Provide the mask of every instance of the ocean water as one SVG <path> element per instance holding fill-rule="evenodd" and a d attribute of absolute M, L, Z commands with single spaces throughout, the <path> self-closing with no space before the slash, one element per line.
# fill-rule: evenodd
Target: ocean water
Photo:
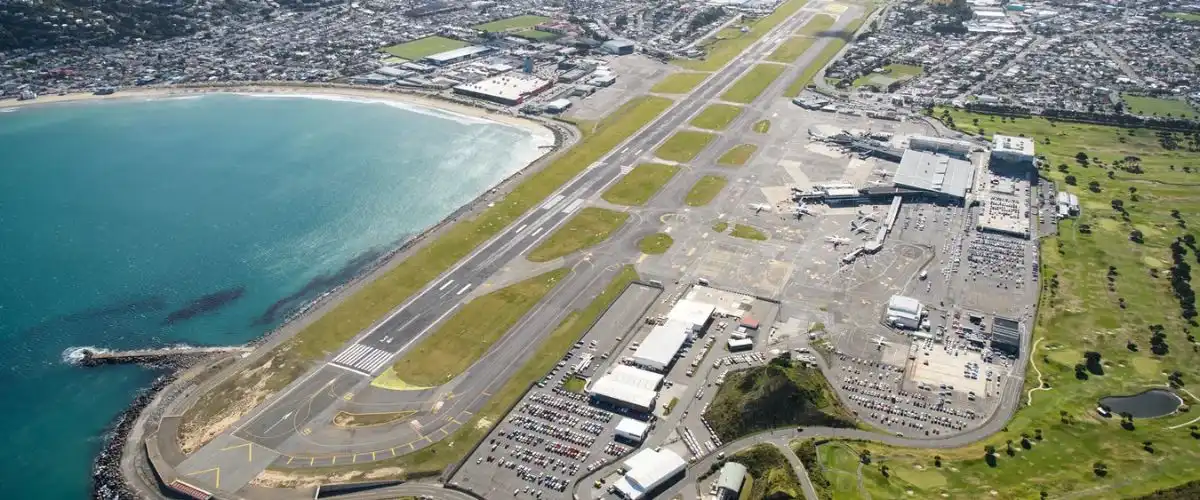
<path fill-rule="evenodd" d="M 0 414 L 0 498 L 81 499 L 89 497 L 90 467 L 111 421 L 156 374 L 134 365 L 85 369 L 64 363 L 64 354 L 73 347 L 127 348 L 181 344 L 218 345 L 246 343 L 278 325 L 286 313 L 361 269 L 363 263 L 428 227 L 540 155 L 537 146 L 546 142 L 521 129 L 481 120 L 378 103 L 302 97 L 217 95 L 211 96 L 44 106 L 0 114 L 0 397 L 5 409 Z"/>

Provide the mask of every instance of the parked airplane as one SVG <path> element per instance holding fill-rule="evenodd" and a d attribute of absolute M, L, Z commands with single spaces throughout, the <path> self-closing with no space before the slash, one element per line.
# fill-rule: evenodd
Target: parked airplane
<path fill-rule="evenodd" d="M 770 212 L 772 207 L 768 204 L 755 203 L 748 205 L 750 209 L 755 211 L 756 214 L 765 211 Z"/>
<path fill-rule="evenodd" d="M 868 221 L 876 221 L 879 215 L 878 211 L 871 211 L 869 213 L 859 209 L 858 214 L 859 218 Z"/>
<path fill-rule="evenodd" d="M 806 215 L 813 216 L 817 215 L 809 207 L 807 203 L 801 202 L 793 210 L 793 214 L 799 216 Z"/>
<path fill-rule="evenodd" d="M 831 243 L 835 249 L 841 245 L 850 243 L 851 240 L 849 238 L 833 236 L 826 237 L 826 242 Z"/>
<path fill-rule="evenodd" d="M 885 339 L 884 337 L 880 336 L 873 340 L 873 343 L 876 344 L 878 349 L 882 349 L 885 346 L 890 345 L 890 342 Z"/>
<path fill-rule="evenodd" d="M 854 234 L 860 234 L 864 233 L 868 231 L 868 224 L 864 222 L 860 223 L 852 220 L 851 223 L 851 229 Z"/>
<path fill-rule="evenodd" d="M 886 179 L 888 177 L 893 174 L 891 172 L 881 169 L 877 169 L 873 172 L 879 176 Z"/>

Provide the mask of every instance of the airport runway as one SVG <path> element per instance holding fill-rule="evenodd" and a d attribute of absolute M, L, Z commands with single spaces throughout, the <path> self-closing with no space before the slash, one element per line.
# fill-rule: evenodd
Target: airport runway
<path fill-rule="evenodd" d="M 536 245 L 676 131 L 786 37 L 820 10 L 822 2 L 801 10 L 748 48 L 744 53 L 655 120 L 492 239 L 327 360 L 238 423 L 233 430 L 217 438 L 176 467 L 180 475 L 204 486 L 235 493 L 272 463 L 295 466 L 337 465 L 328 461 L 318 462 L 315 454 L 369 450 L 371 460 L 403 454 L 449 434 L 466 420 L 455 418 L 480 408 L 490 395 L 488 389 L 503 383 L 518 366 L 530 345 L 535 345 L 569 310 L 587 303 L 587 292 L 602 286 L 624 260 L 608 254 L 597 254 L 596 261 L 580 261 L 552 294 L 465 374 L 440 388 L 423 391 L 372 391 L 369 381 L 389 366 L 398 355 L 422 339 L 466 301 L 471 292 L 511 261 L 522 259 Z M 388 436 L 361 430 L 349 431 L 328 426 L 330 414 L 342 403 L 418 408 L 439 396 L 447 396 L 431 426 L 414 426 L 412 434 L 392 432 Z M 612 239 L 614 245 L 635 232 L 628 226 Z M 315 458 L 296 461 L 292 455 L 302 449 Z M 378 451 L 390 442 L 393 447 L 386 453 Z"/>

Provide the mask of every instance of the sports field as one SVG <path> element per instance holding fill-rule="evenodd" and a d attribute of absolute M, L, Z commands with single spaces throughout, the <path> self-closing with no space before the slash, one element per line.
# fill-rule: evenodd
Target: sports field
<path fill-rule="evenodd" d="M 1129 113 L 1148 116 L 1179 117 L 1195 119 L 1200 117 L 1200 112 L 1183 99 L 1177 98 L 1167 98 L 1131 95 L 1123 93 L 1122 98 Z"/>
<path fill-rule="evenodd" d="M 1200 354 L 1189 324 L 1181 315 L 1181 299 L 1189 297 L 1197 251 L 1184 241 L 1177 244 L 1183 266 L 1177 265 L 1170 245 L 1190 232 L 1188 222 L 1200 216 L 1200 167 L 1200 137 L 1168 133 L 1176 148 L 1163 148 L 1165 137 L 1154 131 L 1048 121 L 1040 118 L 1012 119 L 938 109 L 933 116 L 949 118 L 960 130 L 1031 136 L 1048 162 L 1040 173 L 1081 198 L 1082 215 L 1061 222 L 1058 236 L 1041 240 L 1041 296 L 1033 336 L 1036 347 L 1026 378 L 1021 408 L 1003 432 L 964 448 L 936 450 L 906 449 L 859 443 L 833 443 L 819 447 L 837 498 L 858 498 L 864 492 L 873 498 L 1040 498 L 1044 491 L 1049 498 L 1123 499 L 1200 478 L 1197 414 L 1193 411 L 1152 419 L 1138 419 L 1124 427 L 1120 418 L 1101 418 L 1095 411 L 1100 397 L 1136 393 L 1151 387 L 1166 387 L 1173 373 L 1185 384 L 1200 378 Z M 1076 367 L 1090 350 L 1100 354 L 1102 370 L 1077 375 Z M 832 459 L 842 447 L 870 450 L 873 464 L 859 468 L 855 450 L 841 459 Z M 1193 409 L 1198 401 L 1185 390 L 1196 391 L 1185 385 L 1179 392 Z M 991 465 L 985 455 L 985 445 L 996 449 Z M 1161 325 L 1163 337 L 1155 338 L 1153 325 Z M 881 473 L 880 463 L 889 466 L 888 478 Z M 1140 243 L 1131 236 L 1140 232 Z"/>
<path fill-rule="evenodd" d="M 454 39 L 438 36 L 431 36 L 387 47 L 385 47 L 381 50 L 397 57 L 403 58 L 411 61 L 415 61 L 434 54 L 469 46 L 470 44 L 466 42 Z"/>
<path fill-rule="evenodd" d="M 495 32 L 513 30 L 527 29 L 550 20 L 549 17 L 533 15 L 522 15 L 473 26 L 471 27 L 477 30 Z"/>

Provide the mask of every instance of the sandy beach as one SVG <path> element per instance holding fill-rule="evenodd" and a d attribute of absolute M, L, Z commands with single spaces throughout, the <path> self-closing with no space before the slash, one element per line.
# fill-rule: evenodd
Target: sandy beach
<path fill-rule="evenodd" d="M 0 109 L 44 105 L 129 99 L 146 99 L 201 95 L 217 93 L 307 97 L 337 97 L 365 101 L 383 101 L 436 110 L 460 116 L 486 120 L 522 128 L 543 139 L 554 140 L 551 131 L 535 120 L 412 92 L 391 91 L 380 89 L 342 85 L 238 84 L 221 84 L 219 85 L 154 87 L 143 87 L 120 90 L 110 95 L 98 95 L 91 93 L 71 93 L 63 95 L 40 95 L 36 99 L 23 101 L 14 99 L 0 100 Z"/>

